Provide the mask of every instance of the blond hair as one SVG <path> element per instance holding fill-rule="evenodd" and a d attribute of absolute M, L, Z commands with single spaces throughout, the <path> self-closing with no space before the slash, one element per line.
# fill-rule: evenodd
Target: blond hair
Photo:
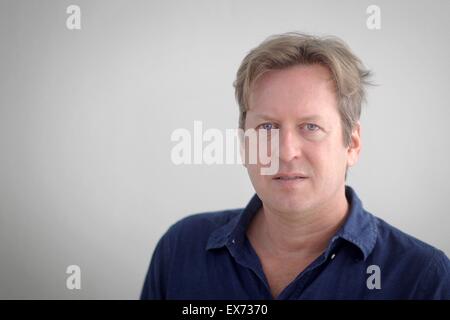
<path fill-rule="evenodd" d="M 239 128 L 244 129 L 246 113 L 249 107 L 248 103 L 251 88 L 255 81 L 264 73 L 271 70 L 282 69 L 297 65 L 304 65 L 319 64 L 328 68 L 332 74 L 335 85 L 338 108 L 343 128 L 343 139 L 346 147 L 351 143 L 351 133 L 361 114 L 361 105 L 365 101 L 366 93 L 365 86 L 371 84 L 368 80 L 372 73 L 364 67 L 360 59 L 353 54 L 348 46 L 339 38 L 330 36 L 324 37 L 319 37 L 296 32 L 290 32 L 282 34 L 270 36 L 258 46 L 250 51 L 243 60 L 238 70 L 234 83 L 236 99 L 239 105 Z"/>

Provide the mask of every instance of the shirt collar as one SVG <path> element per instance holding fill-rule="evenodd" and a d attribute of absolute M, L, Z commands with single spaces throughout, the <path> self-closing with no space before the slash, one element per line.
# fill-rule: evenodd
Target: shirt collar
<path fill-rule="evenodd" d="M 345 186 L 345 194 L 350 206 L 349 213 L 343 225 L 332 238 L 326 251 L 326 256 L 330 253 L 337 239 L 343 239 L 357 247 L 362 254 L 365 260 L 375 246 L 377 235 L 376 221 L 373 215 L 364 210 L 362 203 L 354 190 L 349 186 Z M 224 225 L 214 230 L 209 237 L 206 248 L 207 250 L 211 249 L 220 248 L 231 243 L 243 243 L 248 225 L 253 217 L 262 206 L 262 202 L 258 196 L 254 194 L 250 201 L 240 214 L 233 217 Z"/>
<path fill-rule="evenodd" d="M 364 209 L 361 201 L 354 190 L 350 186 L 346 186 L 345 191 L 346 197 L 350 205 L 350 211 L 346 220 L 341 228 L 332 239 L 331 242 L 338 238 L 346 240 L 359 248 L 363 255 L 365 260 L 371 253 L 375 245 L 377 238 L 377 223 L 375 217 Z"/>

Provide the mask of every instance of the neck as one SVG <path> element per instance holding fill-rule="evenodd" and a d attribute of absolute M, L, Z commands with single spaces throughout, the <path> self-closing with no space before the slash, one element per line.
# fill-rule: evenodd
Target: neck
<path fill-rule="evenodd" d="M 253 228 L 249 228 L 249 233 L 253 232 L 252 238 L 257 240 L 262 247 L 276 255 L 303 256 L 317 255 L 324 251 L 330 239 L 340 227 L 345 219 L 349 208 L 345 195 L 345 189 L 341 188 L 326 204 L 307 213 L 303 212 L 280 212 L 274 209 L 264 205 L 255 217 L 253 225 Z"/>

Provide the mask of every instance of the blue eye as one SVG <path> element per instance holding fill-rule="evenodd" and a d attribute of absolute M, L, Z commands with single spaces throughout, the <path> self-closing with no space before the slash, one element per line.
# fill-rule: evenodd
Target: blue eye
<path fill-rule="evenodd" d="M 311 131 L 315 131 L 319 129 L 320 128 L 316 125 L 311 123 L 307 123 L 309 124 L 305 124 L 307 125 L 305 126 L 307 130 L 313 132 Z"/>
<path fill-rule="evenodd" d="M 274 127 L 272 123 L 265 123 L 260 126 L 263 129 L 268 131 L 273 129 L 273 127 Z"/>

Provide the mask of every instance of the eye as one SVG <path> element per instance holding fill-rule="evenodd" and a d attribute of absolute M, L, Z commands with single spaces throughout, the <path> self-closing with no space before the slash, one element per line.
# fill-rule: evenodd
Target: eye
<path fill-rule="evenodd" d="M 269 131 L 273 129 L 274 129 L 274 125 L 271 123 L 264 123 L 258 126 L 258 130 L 259 128 L 262 129 Z"/>
<path fill-rule="evenodd" d="M 307 123 L 305 126 L 306 130 L 311 132 L 318 131 L 316 130 L 320 129 L 320 127 L 316 125 L 311 123 Z"/>

